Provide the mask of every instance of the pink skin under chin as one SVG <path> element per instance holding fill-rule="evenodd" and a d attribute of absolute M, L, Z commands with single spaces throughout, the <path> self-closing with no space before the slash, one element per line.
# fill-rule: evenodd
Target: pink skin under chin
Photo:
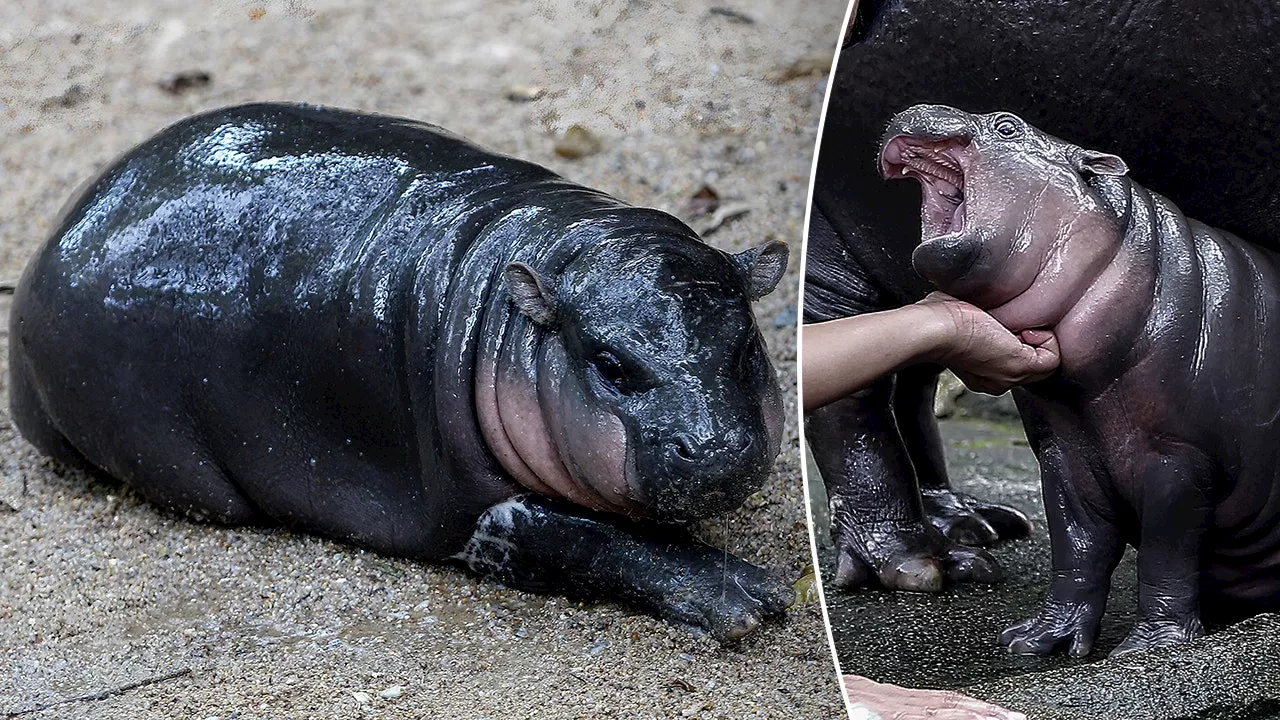
<path fill-rule="evenodd" d="M 536 493 L 561 498 L 595 510 L 641 516 L 646 514 L 642 505 L 631 497 L 627 480 L 626 432 L 620 420 L 601 408 L 594 409 L 561 407 L 572 400 L 561 390 L 558 367 L 564 367 L 563 347 L 552 345 L 539 371 L 539 388 L 510 351 L 499 352 L 499 360 L 483 359 L 477 363 L 475 392 L 477 416 L 486 443 L 504 469 L 520 485 Z M 574 418 L 571 432 L 566 431 L 564 418 Z"/>
<path fill-rule="evenodd" d="M 547 435 L 557 456 L 562 459 L 570 485 L 563 489 L 569 499 L 595 509 L 635 516 L 648 516 L 647 508 L 633 495 L 627 476 L 627 435 L 621 421 L 603 406 L 590 404 L 582 388 L 566 384 L 563 374 L 554 369 L 568 366 L 563 346 L 553 342 L 540 360 L 539 383 L 536 390 L 538 403 L 549 431 Z"/>
<path fill-rule="evenodd" d="M 527 403 L 520 402 L 520 394 L 515 390 L 518 383 L 505 372 L 501 380 L 497 376 L 496 362 L 491 358 L 484 358 L 477 363 L 475 393 L 479 424 L 487 445 L 504 469 L 521 485 L 537 493 L 550 496 L 561 495 L 551 485 L 543 481 L 542 477 L 554 477 L 559 465 L 558 457 L 541 449 L 549 449 L 549 443 L 537 440 L 539 433 L 546 434 L 537 407 L 529 408 Z M 499 395 L 503 395 L 503 406 L 499 406 Z"/>

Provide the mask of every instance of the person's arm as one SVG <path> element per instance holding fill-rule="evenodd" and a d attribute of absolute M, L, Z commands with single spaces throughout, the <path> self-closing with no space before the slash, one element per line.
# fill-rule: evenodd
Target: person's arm
<path fill-rule="evenodd" d="M 1016 336 L 979 308 L 941 293 L 933 293 L 922 301 L 902 308 L 807 325 L 801 327 L 803 409 L 808 412 L 867 386 L 883 376 L 917 363 L 937 363 L 950 368 L 973 390 L 997 394 L 1013 386 L 1045 378 L 1057 368 L 1059 359 L 1056 338 L 1046 330 L 1026 330 Z"/>
<path fill-rule="evenodd" d="M 842 683 L 855 720 L 1027 720 L 1023 713 L 1012 711 L 950 691 L 932 690 L 919 690 L 878 683 L 867 678 L 853 675 L 843 675 Z"/>

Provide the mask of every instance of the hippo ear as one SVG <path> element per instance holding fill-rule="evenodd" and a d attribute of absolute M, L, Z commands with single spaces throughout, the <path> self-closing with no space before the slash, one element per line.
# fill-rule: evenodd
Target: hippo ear
<path fill-rule="evenodd" d="M 538 272 L 528 265 L 520 262 L 512 262 L 505 266 L 504 273 L 507 290 L 517 308 L 539 325 L 548 326 L 556 321 L 556 306 L 554 293 L 549 289 L 550 285 Z"/>
<path fill-rule="evenodd" d="M 778 241 L 769 241 L 732 256 L 733 262 L 747 281 L 749 296 L 752 301 L 760 299 L 774 290 L 785 272 L 788 262 L 788 248 L 786 244 Z"/>
<path fill-rule="evenodd" d="M 1118 156 L 1092 150 L 1082 149 L 1077 158 L 1077 170 L 1082 173 L 1087 173 L 1097 176 L 1103 175 L 1122 176 L 1128 173 L 1128 168 L 1125 162 Z"/>

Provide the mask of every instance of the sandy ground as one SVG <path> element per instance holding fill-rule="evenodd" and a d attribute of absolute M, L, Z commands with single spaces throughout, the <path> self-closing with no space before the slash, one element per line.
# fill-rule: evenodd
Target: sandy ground
<path fill-rule="evenodd" d="M 338 3 L 193 3 L 151 0 L 108 8 L 65 0 L 11 0 L 0 6 L 0 280 L 12 280 L 48 232 L 60 206 L 76 186 L 115 156 L 172 121 L 196 111 L 250 100 L 293 99 L 404 115 L 441 124 L 493 149 L 531 159 L 629 201 L 684 214 L 687 199 L 704 184 L 751 209 L 707 237 L 710 243 L 733 251 L 775 237 L 792 243 L 792 268 L 780 289 L 756 308 L 784 387 L 794 387 L 794 305 L 806 185 L 825 78 L 806 56 L 830 57 L 844 10 L 842 0 L 734 0 L 731 7 L 753 21 L 714 11 L 710 2 L 380 2 L 353 9 Z M 60 469 L 41 459 L 0 412 L 0 715 L 152 679 L 177 676 L 99 699 L 58 705 L 27 717 L 356 718 L 613 717 L 830 718 L 842 715 L 819 609 L 811 602 L 737 646 L 725 647 L 612 603 L 587 606 L 479 583 L 460 572 L 383 557 L 325 540 L 286 533 L 202 525 L 156 510 L 124 488 Z M 701 529 L 705 539 L 795 580 L 809 563 L 792 397 L 776 475 L 747 508 Z M 555 138 L 572 124 L 583 124 L 603 142 L 601 152 L 573 161 L 554 154 Z M 159 83 L 189 70 L 209 73 L 210 84 L 171 95 Z M 506 85 L 546 87 L 546 95 L 529 103 L 507 99 Z"/>
<path fill-rule="evenodd" d="M 1213 627 L 1209 637 L 1175 648 L 1108 660 L 1105 655 L 1122 641 L 1135 619 L 1137 583 L 1135 553 L 1129 550 L 1113 577 L 1113 585 L 1096 650 L 1085 660 L 1072 660 L 1062 655 L 1039 658 L 1012 656 L 994 641 L 1001 629 L 1032 614 L 1042 599 L 1051 574 L 1049 546 L 1037 464 L 1010 403 L 981 402 L 968 417 L 940 424 L 953 481 L 959 489 L 1025 509 L 1036 527 L 1030 539 L 1000 544 L 992 550 L 1008 577 L 992 586 L 963 585 L 935 595 L 867 591 L 826 593 L 833 633 L 843 669 L 905 686 L 955 689 L 1026 713 L 1033 720 L 1090 720 L 1097 717 L 1131 720 L 1274 720 L 1280 713 L 1280 616 L 1263 615 L 1227 628 Z M 826 532 L 819 532 L 823 572 L 830 572 L 835 557 Z M 816 525 L 828 527 L 824 511 Z"/>

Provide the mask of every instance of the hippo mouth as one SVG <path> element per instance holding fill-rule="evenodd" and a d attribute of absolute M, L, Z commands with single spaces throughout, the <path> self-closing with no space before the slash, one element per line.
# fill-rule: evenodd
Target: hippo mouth
<path fill-rule="evenodd" d="M 922 188 L 921 220 L 923 243 L 963 231 L 965 224 L 965 174 L 960 158 L 968 142 L 953 138 L 933 140 L 908 135 L 900 135 L 892 138 L 886 143 L 880 157 L 881 174 L 887 179 L 910 177 L 919 181 Z"/>

